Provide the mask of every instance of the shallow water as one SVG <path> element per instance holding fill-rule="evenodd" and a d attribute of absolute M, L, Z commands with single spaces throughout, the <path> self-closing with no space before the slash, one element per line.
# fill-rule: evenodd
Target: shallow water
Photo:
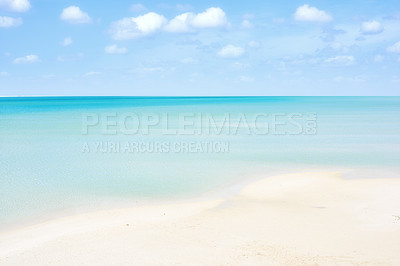
<path fill-rule="evenodd" d="M 351 169 L 347 178 L 379 178 L 400 176 L 400 97 L 201 97 L 197 98 L 175 97 L 32 97 L 28 98 L 0 98 L 0 226 L 36 217 L 46 213 L 86 206 L 98 206 L 112 201 L 147 200 L 184 197 L 198 194 L 257 175 L 320 169 L 339 170 Z"/>

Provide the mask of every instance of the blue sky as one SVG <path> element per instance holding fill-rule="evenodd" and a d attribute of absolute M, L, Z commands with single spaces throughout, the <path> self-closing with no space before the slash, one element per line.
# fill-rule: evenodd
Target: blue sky
<path fill-rule="evenodd" d="M 0 95 L 400 95 L 400 1 L 296 1 L 168 1 L 99 1 L 7 0 L 0 0 Z"/>

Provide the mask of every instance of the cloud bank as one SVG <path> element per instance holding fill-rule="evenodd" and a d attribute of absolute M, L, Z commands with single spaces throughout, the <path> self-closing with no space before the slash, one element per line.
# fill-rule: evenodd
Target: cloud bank
<path fill-rule="evenodd" d="M 215 7 L 211 7 L 200 13 L 196 14 L 191 12 L 187 12 L 179 15 L 169 21 L 162 15 L 152 12 L 150 12 L 141 16 L 125 18 L 112 23 L 109 32 L 114 40 L 125 40 L 143 37 L 154 33 L 158 31 L 164 31 L 172 33 L 183 33 L 194 32 L 199 29 L 210 28 L 214 28 L 226 26 L 228 22 L 225 12 L 221 8 Z"/>

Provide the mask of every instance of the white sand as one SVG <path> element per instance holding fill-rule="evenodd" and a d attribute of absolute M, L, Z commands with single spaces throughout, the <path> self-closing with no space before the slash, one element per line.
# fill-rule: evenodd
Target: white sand
<path fill-rule="evenodd" d="M 60 219 L 0 235 L 0 265 L 178 265 L 316 265 L 400 265 L 400 179 L 342 180 L 339 173 L 309 173 L 274 176 L 248 185 L 237 195 L 227 199 L 179 203 L 97 212 Z"/>

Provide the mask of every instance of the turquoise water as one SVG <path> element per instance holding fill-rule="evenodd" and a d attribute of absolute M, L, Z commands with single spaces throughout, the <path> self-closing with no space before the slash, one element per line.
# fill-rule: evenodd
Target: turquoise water
<path fill-rule="evenodd" d="M 350 170 L 348 178 L 400 177 L 400 97 L 201 97 L 195 98 L 175 97 L 32 97 L 28 98 L 0 98 L 0 226 L 31 219 L 53 212 L 82 208 L 104 206 L 111 202 L 121 202 L 158 200 L 196 195 L 256 176 L 285 172 L 312 170 Z M 199 148 L 202 144 L 213 149 Z"/>

